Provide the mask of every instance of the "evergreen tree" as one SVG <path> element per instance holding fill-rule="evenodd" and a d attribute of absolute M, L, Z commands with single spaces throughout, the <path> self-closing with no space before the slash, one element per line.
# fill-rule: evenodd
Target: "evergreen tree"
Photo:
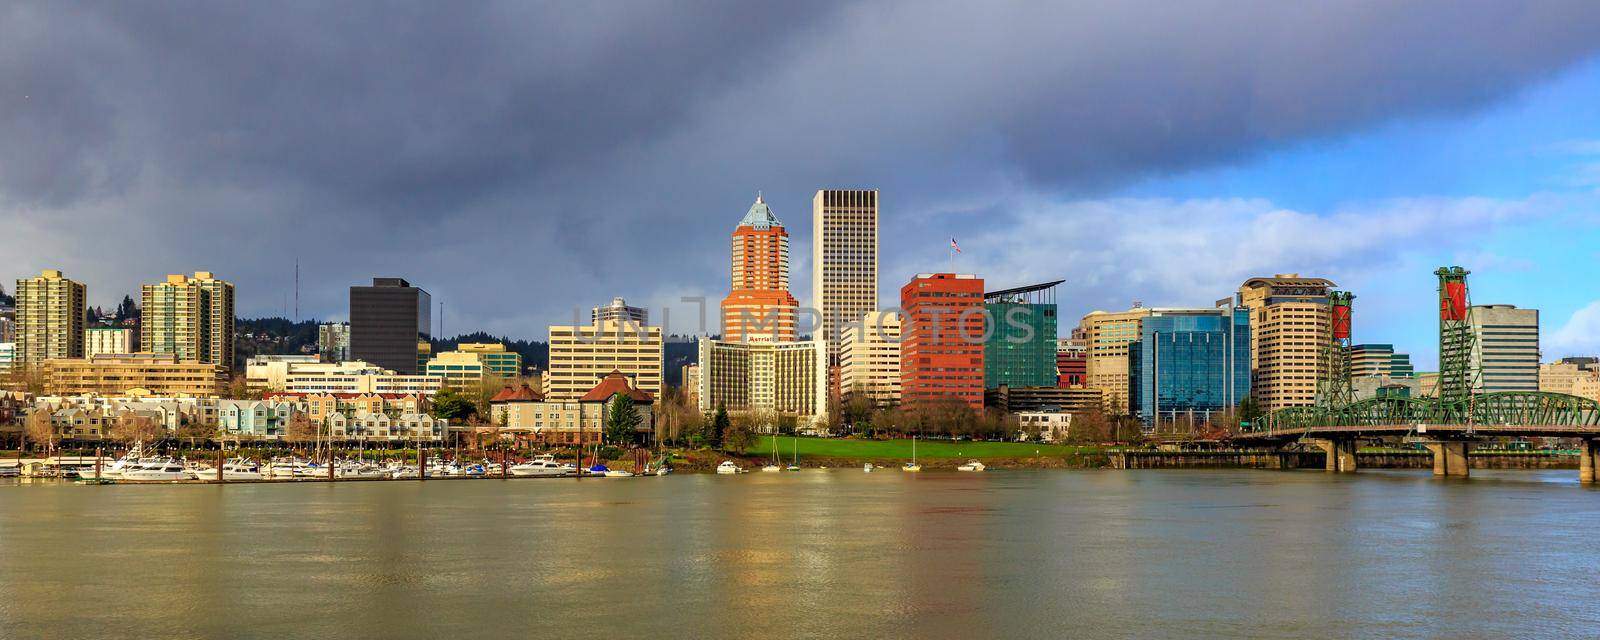
<path fill-rule="evenodd" d="M 635 409 L 634 401 L 628 396 L 620 393 L 613 396 L 605 422 L 605 440 L 611 445 L 620 445 L 633 442 L 637 434 L 637 428 L 641 422 L 641 418 Z"/>
<path fill-rule="evenodd" d="M 731 420 L 725 406 L 719 403 L 715 412 L 709 423 L 709 433 L 707 439 L 707 445 L 712 448 L 720 448 L 724 438 L 731 426 Z"/>
<path fill-rule="evenodd" d="M 468 398 L 449 386 L 435 394 L 432 401 L 433 415 L 437 418 L 455 421 L 463 421 L 475 414 L 477 410 L 475 404 Z"/>

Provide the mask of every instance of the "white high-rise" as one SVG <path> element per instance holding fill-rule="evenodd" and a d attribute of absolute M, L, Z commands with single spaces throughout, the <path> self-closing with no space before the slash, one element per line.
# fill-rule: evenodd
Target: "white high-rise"
<path fill-rule="evenodd" d="M 878 309 L 878 229 L 879 203 L 877 190 L 818 190 L 813 198 L 812 287 L 811 308 L 821 315 L 821 331 L 816 337 L 826 342 L 830 359 L 837 359 L 844 326 Z"/>

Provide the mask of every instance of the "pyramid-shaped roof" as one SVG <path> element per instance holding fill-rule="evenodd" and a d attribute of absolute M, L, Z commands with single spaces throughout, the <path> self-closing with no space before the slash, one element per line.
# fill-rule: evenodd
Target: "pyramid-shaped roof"
<path fill-rule="evenodd" d="M 741 221 L 739 227 L 749 227 L 759 230 L 767 230 L 773 227 L 782 227 L 783 225 L 775 216 L 760 194 L 758 193 L 757 198 Z"/>
<path fill-rule="evenodd" d="M 528 385 L 522 385 L 518 388 L 506 387 L 497 393 L 490 401 L 492 403 L 515 402 L 538 402 L 543 400 L 542 394 L 533 390 Z"/>

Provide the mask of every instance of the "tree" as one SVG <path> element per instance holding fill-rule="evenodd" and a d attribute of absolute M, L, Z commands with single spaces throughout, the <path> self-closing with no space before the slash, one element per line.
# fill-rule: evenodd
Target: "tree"
<path fill-rule="evenodd" d="M 1103 411 L 1097 408 L 1092 408 L 1087 410 L 1074 413 L 1068 431 L 1068 441 L 1073 443 L 1082 444 L 1098 443 L 1108 441 L 1110 434 L 1110 424 L 1109 420 Z"/>
<path fill-rule="evenodd" d="M 737 454 L 744 453 L 754 441 L 755 435 L 753 428 L 754 420 L 746 418 L 737 421 L 729 420 L 721 435 L 721 447 L 723 451 Z M 724 411 L 719 413 L 720 417 L 726 420 L 728 415 Z"/>
<path fill-rule="evenodd" d="M 53 448 L 56 434 L 49 409 L 41 406 L 34 409 L 25 420 L 23 432 L 25 437 L 35 442 L 45 444 L 47 450 Z"/>
<path fill-rule="evenodd" d="M 719 404 L 714 414 L 707 422 L 706 436 L 703 438 L 705 446 L 712 448 L 720 448 L 724 441 L 725 435 L 731 427 L 731 420 L 724 405 Z"/>
<path fill-rule="evenodd" d="M 455 421 L 464 421 L 476 413 L 477 409 L 473 401 L 457 392 L 452 388 L 446 387 L 434 395 L 432 402 L 432 409 L 434 417 Z"/>
<path fill-rule="evenodd" d="M 236 375 L 231 378 L 228 386 L 225 392 L 226 397 L 230 399 L 241 400 L 261 400 L 261 394 L 255 390 L 249 388 L 246 378 L 242 375 Z"/>
<path fill-rule="evenodd" d="M 1240 427 L 1248 425 L 1252 426 L 1257 425 L 1265 415 L 1259 404 L 1254 398 L 1246 397 L 1239 403 L 1237 414 L 1238 421 L 1227 427 L 1230 431 L 1237 431 Z"/>
<path fill-rule="evenodd" d="M 111 440 L 127 445 L 138 443 L 154 443 L 164 435 L 164 428 L 152 418 L 129 411 L 119 415 L 110 428 L 107 433 Z"/>
<path fill-rule="evenodd" d="M 641 422 L 641 418 L 636 410 L 632 398 L 623 393 L 614 394 L 609 404 L 605 425 L 604 438 L 607 443 L 617 445 L 633 442 L 637 435 L 637 429 Z"/>
<path fill-rule="evenodd" d="M 286 437 L 290 442 L 303 443 L 315 441 L 319 431 L 307 413 L 296 411 L 291 417 L 288 423 Z"/>
<path fill-rule="evenodd" d="M 186 440 L 192 444 L 202 441 L 207 441 L 217 436 L 219 429 L 215 423 L 209 423 L 198 420 L 191 420 L 180 425 L 175 434 L 178 438 Z"/>

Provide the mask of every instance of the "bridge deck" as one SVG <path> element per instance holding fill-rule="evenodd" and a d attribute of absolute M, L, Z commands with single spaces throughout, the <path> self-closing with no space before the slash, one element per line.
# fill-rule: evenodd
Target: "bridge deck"
<path fill-rule="evenodd" d="M 1530 425 L 1402 424 L 1398 425 L 1350 425 L 1301 427 L 1245 432 L 1234 435 L 1231 439 L 1236 442 L 1267 441 L 1291 439 L 1305 437 L 1387 437 L 1413 435 L 1421 437 L 1436 436 L 1455 438 L 1478 436 L 1487 437 L 1497 436 L 1510 437 L 1578 437 L 1585 438 L 1600 437 L 1600 426 Z"/>

